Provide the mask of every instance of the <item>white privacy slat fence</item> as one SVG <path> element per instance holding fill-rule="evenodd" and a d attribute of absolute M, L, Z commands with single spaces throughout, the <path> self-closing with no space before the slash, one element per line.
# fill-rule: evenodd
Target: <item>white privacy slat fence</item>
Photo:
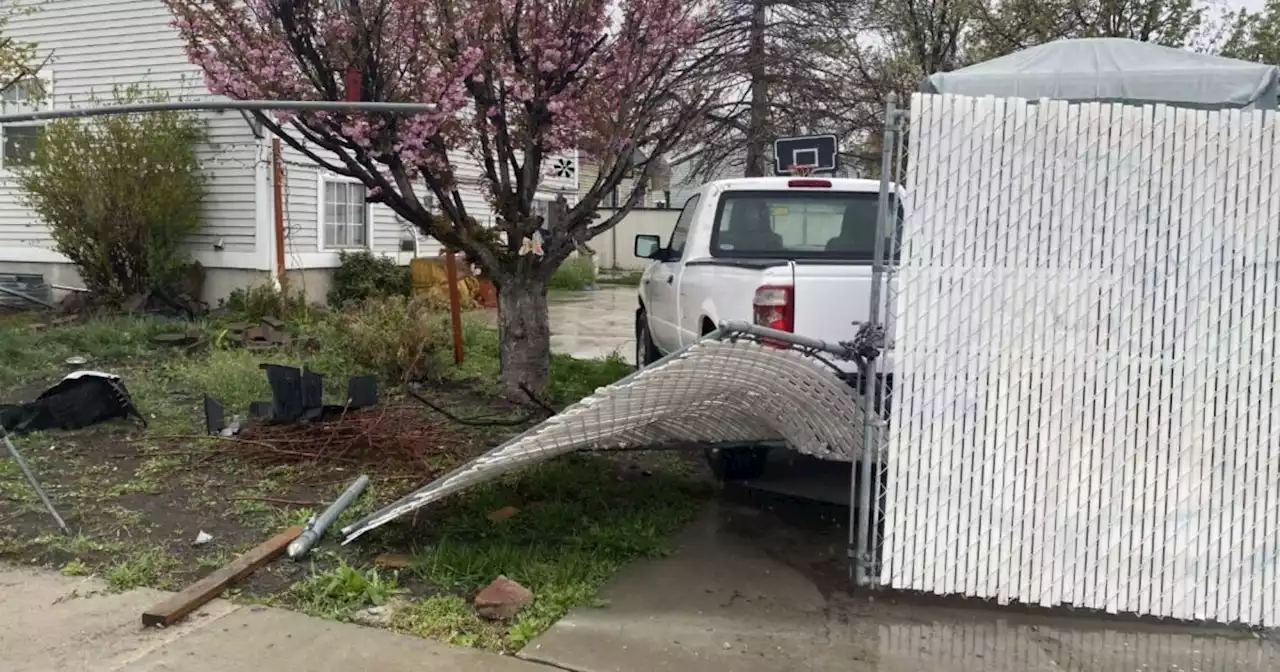
<path fill-rule="evenodd" d="M 897 327 L 881 582 L 890 587 L 1035 604 L 1273 626 L 1280 623 L 1280 399 L 1277 356 L 1280 311 L 1280 139 L 1275 114 L 916 95 L 910 109 L 902 260 L 890 299 Z"/>

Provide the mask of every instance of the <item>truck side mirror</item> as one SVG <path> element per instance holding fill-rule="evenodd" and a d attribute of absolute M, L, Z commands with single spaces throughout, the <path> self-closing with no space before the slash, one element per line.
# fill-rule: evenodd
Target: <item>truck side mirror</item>
<path fill-rule="evenodd" d="M 640 234 L 635 236 L 634 245 L 634 255 L 639 258 L 656 260 L 660 261 L 665 258 L 664 250 L 659 236 L 650 234 Z"/>

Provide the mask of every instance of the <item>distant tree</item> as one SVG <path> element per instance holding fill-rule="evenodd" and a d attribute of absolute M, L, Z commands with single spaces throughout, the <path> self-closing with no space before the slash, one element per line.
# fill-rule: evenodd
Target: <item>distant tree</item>
<path fill-rule="evenodd" d="M 767 161 L 773 140 L 781 136 L 814 133 L 842 133 L 849 127 L 848 94 L 839 70 L 852 4 L 846 0 L 714 0 L 700 47 L 717 56 L 706 64 L 727 87 L 724 96 L 708 111 L 700 138 L 701 149 L 688 163 L 687 171 L 693 178 L 707 178 L 726 173 L 751 177 L 772 174 Z"/>
<path fill-rule="evenodd" d="M 714 56 L 696 48 L 709 18 L 698 1 L 670 0 L 165 0 L 187 45 L 189 58 L 203 69 L 212 92 L 238 99 L 309 99 L 436 103 L 436 112 L 416 115 L 300 112 L 279 117 L 257 116 L 268 129 L 330 171 L 359 179 L 368 190 L 368 201 L 384 204 L 427 235 L 476 262 L 498 288 L 501 378 L 509 388 L 546 386 L 551 361 L 546 285 L 554 270 L 585 241 L 610 229 L 638 203 L 659 158 L 681 144 L 693 127 L 703 122 L 722 85 L 707 77 L 703 63 Z M 565 215 L 548 222 L 533 211 L 535 197 L 553 154 L 575 150 L 599 167 L 599 175 Z M 496 216 L 496 227 L 485 227 L 467 205 L 458 180 L 457 151 L 479 163 L 481 185 Z M 601 201 L 634 173 L 633 188 L 607 220 L 595 222 Z M 434 196 L 440 212 L 428 212 L 423 191 Z"/>
<path fill-rule="evenodd" d="M 1280 65 L 1280 0 L 1268 0 L 1260 11 L 1254 12 L 1242 11 L 1235 15 L 1230 31 L 1220 53 L 1225 56 L 1274 65 Z"/>

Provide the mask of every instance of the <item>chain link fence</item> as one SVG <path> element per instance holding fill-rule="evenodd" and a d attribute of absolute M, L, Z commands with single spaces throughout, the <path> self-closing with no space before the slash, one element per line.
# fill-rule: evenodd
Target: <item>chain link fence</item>
<path fill-rule="evenodd" d="M 869 331 L 887 325 L 885 354 L 868 371 L 882 399 L 866 428 L 889 426 L 881 474 L 861 496 L 870 507 L 867 543 L 858 545 L 860 577 L 866 585 L 1043 606 L 1062 606 L 1200 621 L 1270 626 L 1280 624 L 1280 346 L 1280 133 L 1273 113 L 915 95 L 908 114 L 889 110 L 881 201 L 902 193 L 907 218 L 883 208 L 884 250 L 874 265 L 882 311 L 869 317 Z"/>

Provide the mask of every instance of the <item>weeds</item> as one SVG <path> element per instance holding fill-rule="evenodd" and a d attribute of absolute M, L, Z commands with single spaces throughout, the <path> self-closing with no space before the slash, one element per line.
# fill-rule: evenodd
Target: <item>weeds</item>
<path fill-rule="evenodd" d="M 37 377 L 52 379 L 64 375 L 68 370 L 64 362 L 70 356 L 84 356 L 90 363 L 138 358 L 151 354 L 155 349 L 149 339 L 165 329 L 161 321 L 140 318 L 116 317 L 38 331 L 28 326 L 5 329 L 0 336 L 0 389 L 25 382 Z"/>
<path fill-rule="evenodd" d="M 507 629 L 499 646 L 493 646 L 486 629 L 446 608 L 455 603 L 439 600 L 416 612 L 420 620 L 410 628 L 419 632 L 447 632 L 450 642 L 472 637 L 483 648 L 518 649 L 574 607 L 596 605 L 599 587 L 622 566 L 638 558 L 662 556 L 668 551 L 667 537 L 692 518 L 706 489 L 690 481 L 663 475 L 636 477 L 619 475 L 614 464 L 602 459 L 578 457 L 551 463 L 515 479 L 480 487 L 432 524 L 441 533 L 438 543 L 419 554 L 412 570 L 433 584 L 457 594 L 470 595 L 499 575 L 506 575 L 533 591 L 536 597 Z M 522 510 L 516 517 L 496 524 L 487 518 L 489 512 L 510 504 Z M 442 624 L 421 622 L 427 615 L 439 613 Z"/>
<path fill-rule="evenodd" d="M 88 576 L 92 572 L 84 562 L 77 558 L 64 564 L 60 571 L 64 576 Z"/>
<path fill-rule="evenodd" d="M 224 307 L 237 319 L 249 322 L 258 322 L 264 317 L 271 316 L 286 321 L 297 322 L 311 315 L 311 309 L 303 294 L 291 294 L 276 288 L 269 284 L 264 284 L 247 289 L 236 289 L 231 292 L 225 302 Z"/>
<path fill-rule="evenodd" d="M 109 567 L 104 574 L 109 590 L 120 592 L 140 587 L 150 587 L 164 589 L 171 588 L 169 574 L 177 564 L 177 560 L 161 549 L 149 549 L 129 557 Z"/>
<path fill-rule="evenodd" d="M 420 636 L 441 640 L 453 645 L 479 648 L 489 650 L 501 650 L 507 647 L 503 625 L 482 620 L 475 612 L 466 599 L 455 595 L 437 595 L 422 600 L 396 614 L 393 618 L 393 628 Z"/>
<path fill-rule="evenodd" d="M 311 615 L 342 620 L 348 620 L 353 613 L 362 608 L 384 605 L 398 589 L 395 578 L 382 576 L 377 569 L 359 570 L 340 560 L 338 566 L 330 570 L 316 573 L 313 565 L 312 575 L 292 587 L 291 592 L 301 610 Z"/>

